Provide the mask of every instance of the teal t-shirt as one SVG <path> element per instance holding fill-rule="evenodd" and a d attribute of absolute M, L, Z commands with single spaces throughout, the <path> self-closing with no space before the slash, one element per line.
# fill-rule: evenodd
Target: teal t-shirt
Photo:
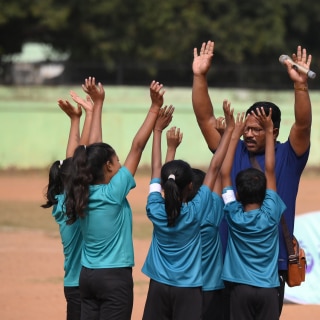
<path fill-rule="evenodd" d="M 218 290 L 224 288 L 224 284 L 221 277 L 223 265 L 223 257 L 222 246 L 219 231 L 219 227 L 224 215 L 223 210 L 223 206 L 224 206 L 222 198 L 216 193 L 212 191 L 212 205 L 210 214 L 206 216 L 201 225 L 201 232 L 202 254 L 202 263 L 203 283 L 202 290 L 205 291 Z"/>
<path fill-rule="evenodd" d="M 65 273 L 64 278 L 64 287 L 75 287 L 79 286 L 79 277 L 81 269 L 81 255 L 83 243 L 83 240 L 80 227 L 79 220 L 76 220 L 73 224 L 69 225 L 66 224 L 67 217 L 66 219 L 64 204 L 65 196 L 61 194 L 55 197 L 59 202 L 53 207 L 52 214 L 58 224 L 62 243 L 63 247 L 64 259 L 64 269 Z"/>
<path fill-rule="evenodd" d="M 134 178 L 126 167 L 121 167 L 119 171 L 114 175 L 108 184 L 91 185 L 89 189 L 89 199 L 85 217 L 80 219 L 80 222 L 83 235 L 84 243 L 81 262 L 83 266 L 94 269 L 105 268 L 132 267 L 134 264 L 134 256 L 132 236 L 132 212 L 126 197 L 131 189 L 135 187 L 135 183 Z"/>
<path fill-rule="evenodd" d="M 201 247 L 200 227 L 205 216 L 211 214 L 212 202 L 212 192 L 208 187 L 202 186 L 197 194 L 192 201 L 183 204 L 181 208 L 180 215 L 176 221 L 175 226 L 171 227 L 167 227 L 167 215 L 165 209 L 165 202 L 160 192 L 156 191 L 149 194 L 147 204 L 147 215 L 153 225 L 153 232 L 151 244 L 144 264 L 142 268 L 142 272 L 155 281 L 165 284 L 178 287 L 197 287 L 202 286 L 203 282 L 202 278 Z M 153 179 L 151 183 L 159 183 L 160 179 Z"/>
<path fill-rule="evenodd" d="M 278 265 L 279 241 L 278 225 L 282 214 L 286 208 L 284 203 L 276 192 L 272 190 L 267 190 L 266 195 L 261 207 L 258 209 L 244 212 L 241 203 L 234 201 L 227 203 L 224 208 L 229 229 L 227 246 L 226 251 L 223 269 L 222 278 L 227 281 L 255 286 L 257 287 L 270 288 L 279 286 Z"/>

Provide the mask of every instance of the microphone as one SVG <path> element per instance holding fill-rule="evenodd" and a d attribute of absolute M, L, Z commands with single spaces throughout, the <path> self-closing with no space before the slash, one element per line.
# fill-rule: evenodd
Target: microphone
<path fill-rule="evenodd" d="M 294 69 L 299 72 L 306 74 L 309 78 L 313 79 L 316 77 L 316 73 L 294 62 L 293 61 L 288 55 L 281 55 L 279 58 L 279 62 L 284 65 L 286 64 L 284 63 L 287 59 L 289 61 L 293 69 Z"/>

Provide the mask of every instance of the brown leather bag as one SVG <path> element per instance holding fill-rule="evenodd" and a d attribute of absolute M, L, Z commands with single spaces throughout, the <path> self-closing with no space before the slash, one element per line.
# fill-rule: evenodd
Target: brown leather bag
<path fill-rule="evenodd" d="M 288 265 L 287 284 L 289 287 L 300 286 L 302 282 L 306 281 L 305 280 L 306 268 L 307 266 L 305 252 L 299 245 L 299 243 L 297 239 L 293 236 L 292 242 L 293 250 L 294 253 L 289 255 Z"/>

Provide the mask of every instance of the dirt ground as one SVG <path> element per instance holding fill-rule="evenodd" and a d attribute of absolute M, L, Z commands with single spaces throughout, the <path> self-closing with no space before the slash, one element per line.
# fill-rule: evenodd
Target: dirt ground
<path fill-rule="evenodd" d="M 7 228 L 1 227 L 0 232 L 0 320 L 50 320 L 65 319 L 65 301 L 63 293 L 63 258 L 60 238 L 57 232 L 51 233 L 27 229 Z M 20 175 L 10 177 L 6 175 L 0 177 L 0 201 L 31 201 L 43 203 L 42 191 L 47 182 L 45 175 L 31 174 L 26 177 Z M 140 271 L 147 252 L 150 240 L 134 239 L 135 259 L 136 264 L 134 268 L 135 296 L 132 320 L 141 320 L 148 284 L 148 280 Z M 319 203 L 319 196 L 320 176 L 310 174 L 303 177 L 301 181 L 297 203 L 297 214 L 320 210 Z M 320 305 L 299 305 L 285 304 L 281 320 L 307 319 L 311 320 L 320 319 Z M 132 191 L 129 198 L 131 205 L 135 202 L 145 203 L 149 179 L 147 176 L 136 176 L 137 188 Z"/>

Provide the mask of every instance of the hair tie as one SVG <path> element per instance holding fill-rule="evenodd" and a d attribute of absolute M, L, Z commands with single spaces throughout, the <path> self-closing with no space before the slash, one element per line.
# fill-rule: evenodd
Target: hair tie
<path fill-rule="evenodd" d="M 63 160 L 58 161 L 60 162 L 60 166 L 64 165 L 63 164 Z"/>
<path fill-rule="evenodd" d="M 83 145 L 83 146 L 86 151 L 86 145 Z"/>
<path fill-rule="evenodd" d="M 175 175 L 174 174 L 170 174 L 168 177 L 168 181 L 170 179 L 175 180 Z"/>

